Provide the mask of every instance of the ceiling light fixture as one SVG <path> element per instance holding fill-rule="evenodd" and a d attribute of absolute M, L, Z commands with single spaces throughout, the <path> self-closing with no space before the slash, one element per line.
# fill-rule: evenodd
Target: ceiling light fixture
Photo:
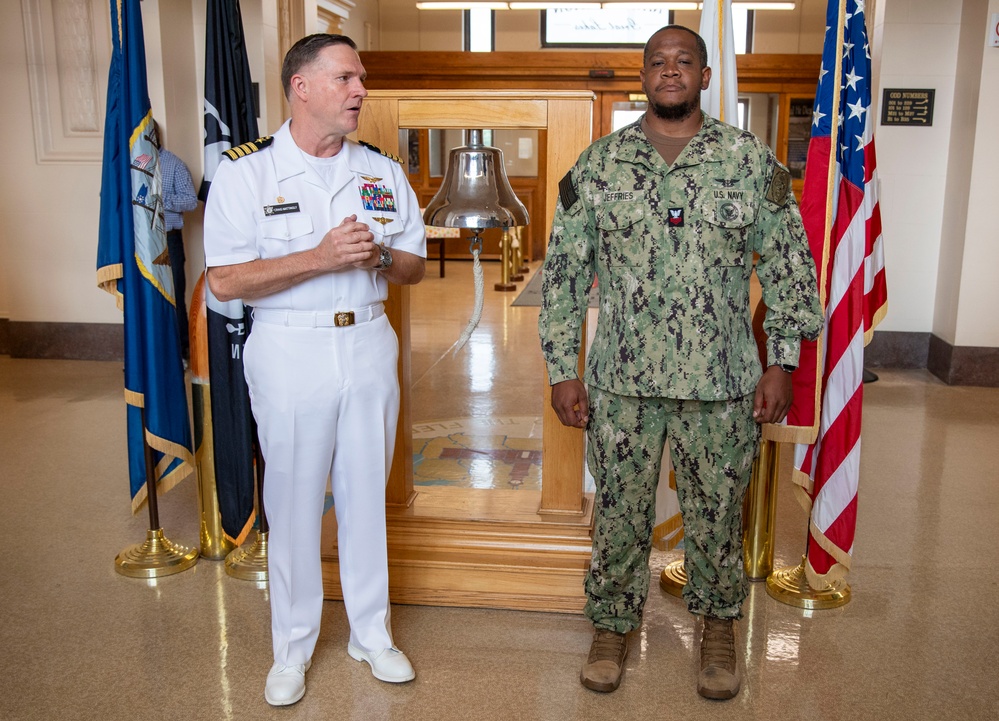
<path fill-rule="evenodd" d="M 679 10 L 697 10 L 702 8 L 703 2 L 635 2 L 627 0 L 597 3 L 583 2 L 577 3 L 571 2 L 494 2 L 475 0 L 429 0 L 425 2 L 416 2 L 416 8 L 422 10 L 469 10 L 473 9 L 514 10 L 579 9 L 598 9 Z M 796 2 L 780 2 L 746 1 L 734 0 L 733 5 L 749 10 L 778 11 L 795 10 Z"/>

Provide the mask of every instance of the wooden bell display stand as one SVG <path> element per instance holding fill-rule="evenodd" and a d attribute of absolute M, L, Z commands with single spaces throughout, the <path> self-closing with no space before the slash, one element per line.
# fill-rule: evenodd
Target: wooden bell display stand
<path fill-rule="evenodd" d="M 563 427 L 550 406 L 550 389 L 545 378 L 543 425 L 542 489 L 538 491 L 431 486 L 414 488 L 410 363 L 410 288 L 391 285 L 386 311 L 399 337 L 401 404 L 394 458 L 387 489 L 387 524 L 390 597 L 396 603 L 570 612 L 581 612 L 584 604 L 583 579 L 590 560 L 592 496 L 584 493 L 584 431 Z M 548 130 L 545 156 L 547 213 L 545 228 L 550 228 L 558 193 L 558 180 L 568 171 L 591 140 L 593 93 L 587 91 L 371 90 L 364 103 L 356 137 L 400 156 L 399 129 L 431 129 L 508 128 Z M 341 599 L 334 513 L 324 517 L 322 562 L 325 597 Z"/>

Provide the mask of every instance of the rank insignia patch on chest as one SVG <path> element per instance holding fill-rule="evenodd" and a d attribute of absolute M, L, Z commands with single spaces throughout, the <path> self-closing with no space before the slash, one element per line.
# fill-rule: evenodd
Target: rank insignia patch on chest
<path fill-rule="evenodd" d="M 668 222 L 671 227 L 680 227 L 684 225 L 684 208 L 668 208 Z"/>
<path fill-rule="evenodd" d="M 396 212 L 395 202 L 392 189 L 385 186 L 372 183 L 366 183 L 359 188 L 363 207 L 366 211 Z"/>

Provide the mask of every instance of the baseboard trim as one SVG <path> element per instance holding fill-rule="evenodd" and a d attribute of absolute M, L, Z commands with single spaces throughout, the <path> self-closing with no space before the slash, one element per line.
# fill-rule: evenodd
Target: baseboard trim
<path fill-rule="evenodd" d="M 953 346 L 931 333 L 891 331 L 875 331 L 872 341 L 865 349 L 865 368 L 927 369 L 949 385 L 999 387 L 999 348 L 987 347 Z M 0 317 L 0 354 L 18 358 L 124 361 L 124 328 L 122 324 L 87 323 L 31 322 L 15 321 Z"/>
<path fill-rule="evenodd" d="M 896 368 L 909 369 L 926 368 L 931 333 L 922 332 L 875 331 L 872 341 L 866 346 L 864 354 L 864 366 L 871 368 Z"/>
<path fill-rule="evenodd" d="M 927 369 L 949 385 L 999 387 L 999 348 L 963 346 L 953 346 L 934 335 L 930 337 L 927 365 Z"/>
<path fill-rule="evenodd" d="M 864 366 L 870 368 L 925 368 L 949 385 L 999 387 L 999 348 L 960 346 L 955 347 L 933 334 L 929 333 L 890 331 L 875 331 L 872 341 L 865 349 Z"/>
<path fill-rule="evenodd" d="M 124 356 L 124 328 L 123 324 L 41 322 L 6 321 L 6 352 L 14 358 L 60 359 L 122 361 Z M 3 329 L 0 325 L 0 345 L 4 342 Z"/>

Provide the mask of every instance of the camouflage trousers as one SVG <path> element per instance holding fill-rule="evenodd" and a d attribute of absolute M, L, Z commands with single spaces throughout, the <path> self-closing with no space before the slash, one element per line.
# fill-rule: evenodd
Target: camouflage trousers
<path fill-rule="evenodd" d="M 708 401 L 629 397 L 590 387 L 587 460 L 596 482 L 595 515 L 591 566 L 585 581 L 587 600 L 585 612 L 596 627 L 625 633 L 639 627 L 649 588 L 651 539 L 655 518 L 655 497 L 665 443 L 669 442 L 684 530 L 685 569 L 689 580 L 683 594 L 691 613 L 726 618 L 739 618 L 747 590 L 742 554 L 742 506 L 759 444 L 760 430 L 752 418 L 753 395 L 731 400 Z"/>

